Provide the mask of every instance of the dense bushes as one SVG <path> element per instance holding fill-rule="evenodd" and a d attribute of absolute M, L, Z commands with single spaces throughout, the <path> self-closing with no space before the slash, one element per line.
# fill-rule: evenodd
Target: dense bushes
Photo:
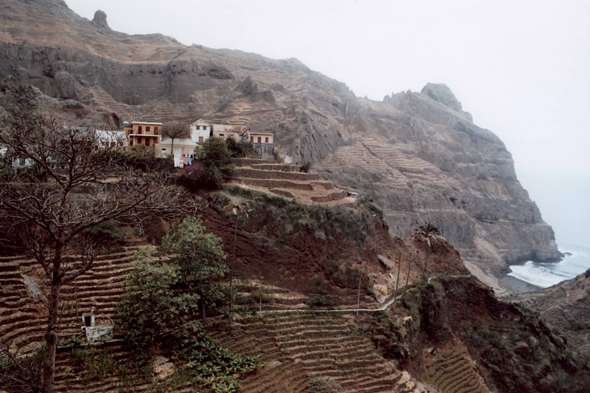
<path fill-rule="evenodd" d="M 189 190 L 193 191 L 203 189 L 207 190 L 216 189 L 220 189 L 226 181 L 232 177 L 234 173 L 234 167 L 231 163 L 231 153 L 226 142 L 222 138 L 210 137 L 203 143 L 200 155 L 197 160 L 198 164 L 196 168 L 186 172 L 178 178 L 178 182 Z"/>
<path fill-rule="evenodd" d="M 126 235 L 124 231 L 118 227 L 117 222 L 113 220 L 110 220 L 83 230 L 94 241 L 108 244 L 119 243 L 123 241 Z"/>
<path fill-rule="evenodd" d="M 205 231 L 201 221 L 195 218 L 186 218 L 175 233 L 165 236 L 156 254 L 144 250 L 138 253 L 138 262 L 126 281 L 126 292 L 117 306 L 116 313 L 118 324 L 124 331 L 125 344 L 133 351 L 148 356 L 158 347 L 186 363 L 183 373 L 195 384 L 205 386 L 220 392 L 232 392 L 240 387 L 234 379 L 234 375 L 242 376 L 261 367 L 254 356 L 239 356 L 224 348 L 207 334 L 201 322 L 195 320 L 195 316 L 200 314 L 204 323 L 206 309 L 229 315 L 226 305 L 230 305 L 233 298 L 230 288 L 220 281 L 228 273 L 221 241 L 218 237 Z"/>
<path fill-rule="evenodd" d="M 323 205 L 305 205 L 285 198 L 251 190 L 236 186 L 228 186 L 224 188 L 224 192 L 235 197 L 246 199 L 252 211 L 262 214 L 269 213 L 284 223 L 283 230 L 288 234 L 291 230 L 303 233 L 310 231 L 318 238 L 327 239 L 332 239 L 340 237 L 356 242 L 359 246 L 363 246 L 368 237 L 374 233 L 374 217 L 381 217 L 381 212 L 370 203 L 361 204 L 357 210 L 341 206 L 332 207 Z M 225 198 L 221 197 L 215 197 L 220 200 Z"/>
<path fill-rule="evenodd" d="M 237 142 L 234 138 L 229 137 L 226 142 L 232 157 L 240 158 L 241 157 L 246 157 L 253 154 L 254 152 L 252 143 L 248 142 Z"/>
<path fill-rule="evenodd" d="M 153 147 L 141 145 L 132 146 L 124 150 L 119 150 L 109 151 L 108 153 L 113 158 L 118 160 L 123 164 L 133 169 L 140 170 L 146 172 L 160 172 L 169 173 L 173 167 L 173 160 L 171 157 L 165 158 L 157 158 Z M 107 154 L 107 152 L 99 152 L 96 154 Z"/>

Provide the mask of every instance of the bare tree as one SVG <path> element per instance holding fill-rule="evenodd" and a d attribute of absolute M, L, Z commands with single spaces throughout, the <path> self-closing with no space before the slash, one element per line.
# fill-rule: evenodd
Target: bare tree
<path fill-rule="evenodd" d="M 0 181 L 0 238 L 17 244 L 42 267 L 48 281 L 49 293 L 46 300 L 48 312 L 45 340 L 47 345 L 42 370 L 42 392 L 49 393 L 53 391 L 61 288 L 89 270 L 99 255 L 106 252 L 103 241 L 88 235 L 88 229 L 111 220 L 118 222 L 138 221 L 153 215 L 170 216 L 187 213 L 189 207 L 194 210 L 197 206 L 181 189 L 166 185 L 161 174 L 148 171 L 142 171 L 126 165 L 126 155 L 116 149 L 100 149 L 94 135 L 76 129 L 57 126 L 51 118 L 33 113 L 23 112 L 4 119 L 0 129 L 0 144 L 8 149 L 2 158 L 4 171 Z M 19 158 L 29 164 L 24 170 L 11 172 L 12 164 Z"/>
<path fill-rule="evenodd" d="M 174 156 L 174 140 L 180 138 L 190 138 L 191 134 L 189 126 L 178 124 L 173 125 L 167 125 L 163 127 L 161 132 L 163 138 L 167 138 L 171 139 L 171 148 L 172 156 Z"/>

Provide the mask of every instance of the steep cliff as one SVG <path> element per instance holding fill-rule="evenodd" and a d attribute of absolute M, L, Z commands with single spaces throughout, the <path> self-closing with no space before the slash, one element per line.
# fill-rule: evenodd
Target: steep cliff
<path fill-rule="evenodd" d="M 230 124 L 248 124 L 254 129 L 274 129 L 279 150 L 300 160 L 314 160 L 318 171 L 328 178 L 370 197 L 383 209 L 392 234 L 404 237 L 425 220 L 432 221 L 443 230 L 447 239 L 459 250 L 470 269 L 492 285 L 499 286 L 494 277 L 506 270 L 506 264 L 528 259 L 546 261 L 559 259 L 552 229 L 543 221 L 538 209 L 517 180 L 511 156 L 501 141 L 491 132 L 477 127 L 450 90 L 444 85 L 429 84 L 420 93 L 408 92 L 395 94 L 381 102 L 359 99 L 343 84 L 311 70 L 295 59 L 277 60 L 233 50 L 214 50 L 195 45 L 188 47 L 162 35 L 128 35 L 110 30 L 105 13 L 97 12 L 93 21 L 78 17 L 62 0 L 3 0 L 0 4 L 0 78 L 11 76 L 18 82 L 34 86 L 47 96 L 79 103 L 84 110 L 74 112 L 79 122 L 100 118 L 116 125 L 117 119 L 130 120 L 190 121 L 200 117 Z"/>

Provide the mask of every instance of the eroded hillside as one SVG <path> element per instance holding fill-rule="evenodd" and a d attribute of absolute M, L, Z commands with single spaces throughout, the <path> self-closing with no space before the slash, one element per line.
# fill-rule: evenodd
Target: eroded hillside
<path fill-rule="evenodd" d="M 100 119 L 116 127 L 124 120 L 190 121 L 201 117 L 216 122 L 248 125 L 254 129 L 271 129 L 275 131 L 278 150 L 299 160 L 312 160 L 323 175 L 372 199 L 382 208 L 392 234 L 406 238 L 416 226 L 430 219 L 443 230 L 447 239 L 458 249 L 470 270 L 495 287 L 501 287 L 495 277 L 508 269 L 506 264 L 523 260 L 549 261 L 559 259 L 552 229 L 543 221 L 540 212 L 518 181 L 511 156 L 503 144 L 492 132 L 479 128 L 446 86 L 429 84 L 421 93 L 398 93 L 379 102 L 358 98 L 343 84 L 311 70 L 295 59 L 277 60 L 233 50 L 215 50 L 195 45 L 189 47 L 161 35 L 130 36 L 110 29 L 103 14 L 98 13 L 94 21 L 79 17 L 61 0 L 4 0 L 0 5 L 0 78 L 11 77 L 18 83 L 29 84 L 39 89 L 46 102 L 56 99 L 49 107 L 79 122 Z"/>

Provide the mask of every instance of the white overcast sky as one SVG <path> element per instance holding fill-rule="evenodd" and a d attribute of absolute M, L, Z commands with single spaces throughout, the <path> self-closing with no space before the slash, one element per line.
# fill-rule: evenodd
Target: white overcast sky
<path fill-rule="evenodd" d="M 208 47 L 237 49 L 278 59 L 295 57 L 311 68 L 347 84 L 357 96 L 380 100 L 387 94 L 407 90 L 420 91 L 427 82 L 444 83 L 450 87 L 466 110 L 472 113 L 475 123 L 494 132 L 504 141 L 514 157 L 517 173 L 521 179 L 531 173 L 590 175 L 590 0 L 545 1 L 437 0 L 428 1 L 406 0 L 92 0 L 66 0 L 69 7 L 82 16 L 91 19 L 97 9 L 107 12 L 107 21 L 112 29 L 131 34 L 162 33 L 188 45 L 195 43 Z"/>

